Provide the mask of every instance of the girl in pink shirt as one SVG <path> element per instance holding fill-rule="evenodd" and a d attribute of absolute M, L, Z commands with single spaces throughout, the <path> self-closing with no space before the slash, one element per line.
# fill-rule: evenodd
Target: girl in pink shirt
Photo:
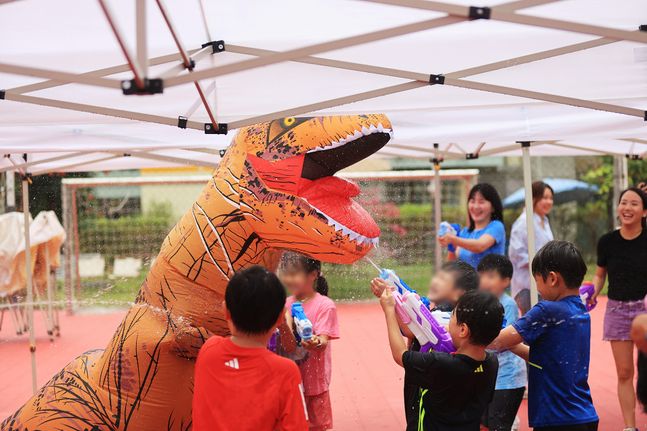
<path fill-rule="evenodd" d="M 333 301 L 327 297 L 328 285 L 321 273 L 321 262 L 293 252 L 285 252 L 279 266 L 279 277 L 290 294 L 286 301 L 286 324 L 280 332 L 280 342 L 283 349 L 288 352 L 293 352 L 298 346 L 294 333 L 294 327 L 291 312 L 292 304 L 299 301 L 302 305 L 306 316 L 312 323 L 314 336 L 308 341 L 301 341 L 300 345 L 307 353 L 304 358 L 297 361 L 302 377 L 310 430 L 327 430 L 332 428 L 332 414 L 329 388 L 331 377 L 331 350 L 330 341 L 339 338 L 339 330 L 336 309 Z"/>

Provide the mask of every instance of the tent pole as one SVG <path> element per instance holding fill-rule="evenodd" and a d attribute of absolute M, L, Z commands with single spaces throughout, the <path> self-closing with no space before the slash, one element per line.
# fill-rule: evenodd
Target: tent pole
<path fill-rule="evenodd" d="M 29 334 L 29 345 L 31 360 L 32 388 L 33 394 L 36 394 L 37 390 L 36 350 L 36 345 L 34 323 L 33 283 L 32 274 L 33 276 L 31 259 L 30 226 L 29 197 L 29 177 L 26 173 L 22 179 L 22 199 L 24 219 L 25 264 L 26 276 L 27 302 L 27 314 Z"/>
<path fill-rule="evenodd" d="M 284 110 L 247 118 L 241 120 L 230 122 L 228 124 L 229 129 L 235 129 L 262 122 L 273 120 L 279 118 L 302 114 L 354 102 L 406 91 L 429 86 L 429 82 L 411 81 L 403 83 L 367 91 L 337 98 L 327 100 Z"/>
<path fill-rule="evenodd" d="M 147 35 L 147 19 L 146 0 L 136 0 L 136 32 L 137 54 L 137 61 L 144 78 L 148 77 L 148 58 Z"/>
<path fill-rule="evenodd" d="M 444 16 L 380 30 L 367 33 L 324 42 L 279 52 L 275 54 L 240 61 L 203 69 L 192 74 L 186 74 L 171 78 L 165 81 L 164 86 L 166 88 L 199 80 L 221 76 L 260 67 L 288 61 L 319 53 L 326 52 L 400 36 L 450 25 L 466 21 L 467 17 Z M 98 0 L 102 2 L 106 0 Z"/>
<path fill-rule="evenodd" d="M 61 184 L 62 213 L 64 230 L 66 234 L 66 240 L 64 244 L 64 263 L 65 277 L 64 288 L 66 300 L 66 311 L 68 315 L 72 315 L 73 313 L 72 263 L 72 251 L 71 242 L 73 237 L 71 233 L 70 212 L 70 194 L 69 189 L 65 184 Z"/>
<path fill-rule="evenodd" d="M 441 166 L 440 152 L 438 143 L 433 144 L 435 154 L 432 160 L 433 164 L 434 174 L 434 228 L 437 235 L 442 219 L 441 197 L 442 197 L 440 172 Z M 435 264 L 434 271 L 437 272 L 440 268 L 442 264 L 442 249 L 437 237 L 435 243 Z"/>
<path fill-rule="evenodd" d="M 620 196 L 621 191 L 628 187 L 628 168 L 627 157 L 620 155 L 614 155 L 614 163 L 613 176 L 614 180 L 613 185 L 613 199 L 612 206 L 613 216 L 614 218 L 617 211 L 617 207 Z"/>
<path fill-rule="evenodd" d="M 530 142 L 520 142 L 522 147 L 523 167 L 523 174 L 525 194 L 525 210 L 527 230 L 528 246 L 528 262 L 530 266 L 536 253 L 535 243 L 534 217 L 532 193 L 532 178 L 530 152 Z M 531 285 L 531 307 L 538 303 L 538 294 L 536 284 L 533 276 L 531 275 L 530 279 Z"/>
<path fill-rule="evenodd" d="M 145 77 L 136 61 L 134 60 L 132 55 L 122 36 L 122 33 L 118 27 L 116 22 L 106 0 L 98 0 L 98 1 L 108 23 L 127 62 L 132 72 L 137 88 L 145 88 L 145 83 L 144 81 Z M 119 88 L 121 88 L 121 83 L 119 83 Z"/>
<path fill-rule="evenodd" d="M 5 179 L 6 187 L 6 212 L 10 212 L 15 211 L 16 207 L 15 194 L 15 174 L 13 170 L 7 170 Z"/>
<path fill-rule="evenodd" d="M 50 259 L 49 252 L 49 244 L 46 244 L 44 248 L 45 250 L 46 283 L 47 303 L 47 332 L 50 337 L 50 341 L 54 341 L 54 332 L 55 328 L 53 314 L 53 294 L 52 287 Z"/>

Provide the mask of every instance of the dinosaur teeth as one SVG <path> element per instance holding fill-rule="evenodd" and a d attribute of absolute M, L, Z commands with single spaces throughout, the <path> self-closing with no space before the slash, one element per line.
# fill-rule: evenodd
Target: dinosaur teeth
<path fill-rule="evenodd" d="M 308 153 L 323 151 L 334 149 L 349 143 L 353 141 L 362 137 L 370 135 L 374 133 L 388 133 L 391 138 L 393 138 L 393 132 L 390 128 L 385 128 L 380 122 L 376 125 L 370 124 L 369 127 L 363 126 L 361 130 L 355 130 L 353 134 L 349 134 L 344 138 L 342 138 L 338 141 L 333 141 L 327 145 L 323 145 L 323 144 L 312 150 L 308 151 Z"/>
<path fill-rule="evenodd" d="M 377 247 L 379 243 L 379 238 L 369 238 L 356 232 L 340 223 L 318 210 L 324 217 L 325 217 L 329 226 L 333 227 L 336 232 L 341 231 L 342 235 L 347 236 L 350 240 L 355 242 L 360 245 L 369 244 Z"/>

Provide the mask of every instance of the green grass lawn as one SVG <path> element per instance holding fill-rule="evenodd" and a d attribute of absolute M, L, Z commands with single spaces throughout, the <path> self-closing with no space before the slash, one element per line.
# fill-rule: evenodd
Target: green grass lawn
<path fill-rule="evenodd" d="M 336 300 L 354 301 L 370 299 L 372 295 L 369 286 L 370 280 L 378 275 L 375 268 L 363 261 L 350 265 L 342 265 L 324 264 L 323 273 L 329 283 L 330 289 L 329 295 Z M 142 273 L 139 277 L 115 279 L 96 279 L 84 280 L 81 292 L 76 298 L 84 307 L 125 307 L 134 300 L 146 274 Z M 385 266 L 394 270 L 405 282 L 413 288 L 424 293 L 427 289 L 432 272 L 432 263 L 424 263 L 399 265 L 395 262 L 381 262 Z M 596 265 L 589 265 L 586 280 L 592 280 Z M 61 288 L 59 289 L 59 298 L 63 300 Z M 606 295 L 606 286 L 601 294 Z"/>

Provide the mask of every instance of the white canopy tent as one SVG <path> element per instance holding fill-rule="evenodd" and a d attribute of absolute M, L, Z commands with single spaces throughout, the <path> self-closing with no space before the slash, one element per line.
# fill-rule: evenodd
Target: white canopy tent
<path fill-rule="evenodd" d="M 612 154 L 640 158 L 647 153 L 646 113 L 647 96 L 647 9 L 641 0 L 554 0 L 482 1 L 475 6 L 464 0 L 438 2 L 422 0 L 218 1 L 138 0 L 134 2 L 63 0 L 57 2 L 0 0 L 0 44 L 0 125 L 1 171 L 20 170 L 36 174 L 53 171 L 104 170 L 187 164 L 214 166 L 232 136 L 211 134 L 278 117 L 318 113 L 328 114 L 386 112 L 392 120 L 397 137 L 378 154 L 429 159 L 468 158 L 495 154 L 524 156 L 527 214 L 531 216 L 529 155 Z M 123 91 L 159 92 L 163 94 L 123 95 Z M 528 229 L 532 259 L 534 230 Z M 19 155 L 30 154 L 26 162 Z"/>

